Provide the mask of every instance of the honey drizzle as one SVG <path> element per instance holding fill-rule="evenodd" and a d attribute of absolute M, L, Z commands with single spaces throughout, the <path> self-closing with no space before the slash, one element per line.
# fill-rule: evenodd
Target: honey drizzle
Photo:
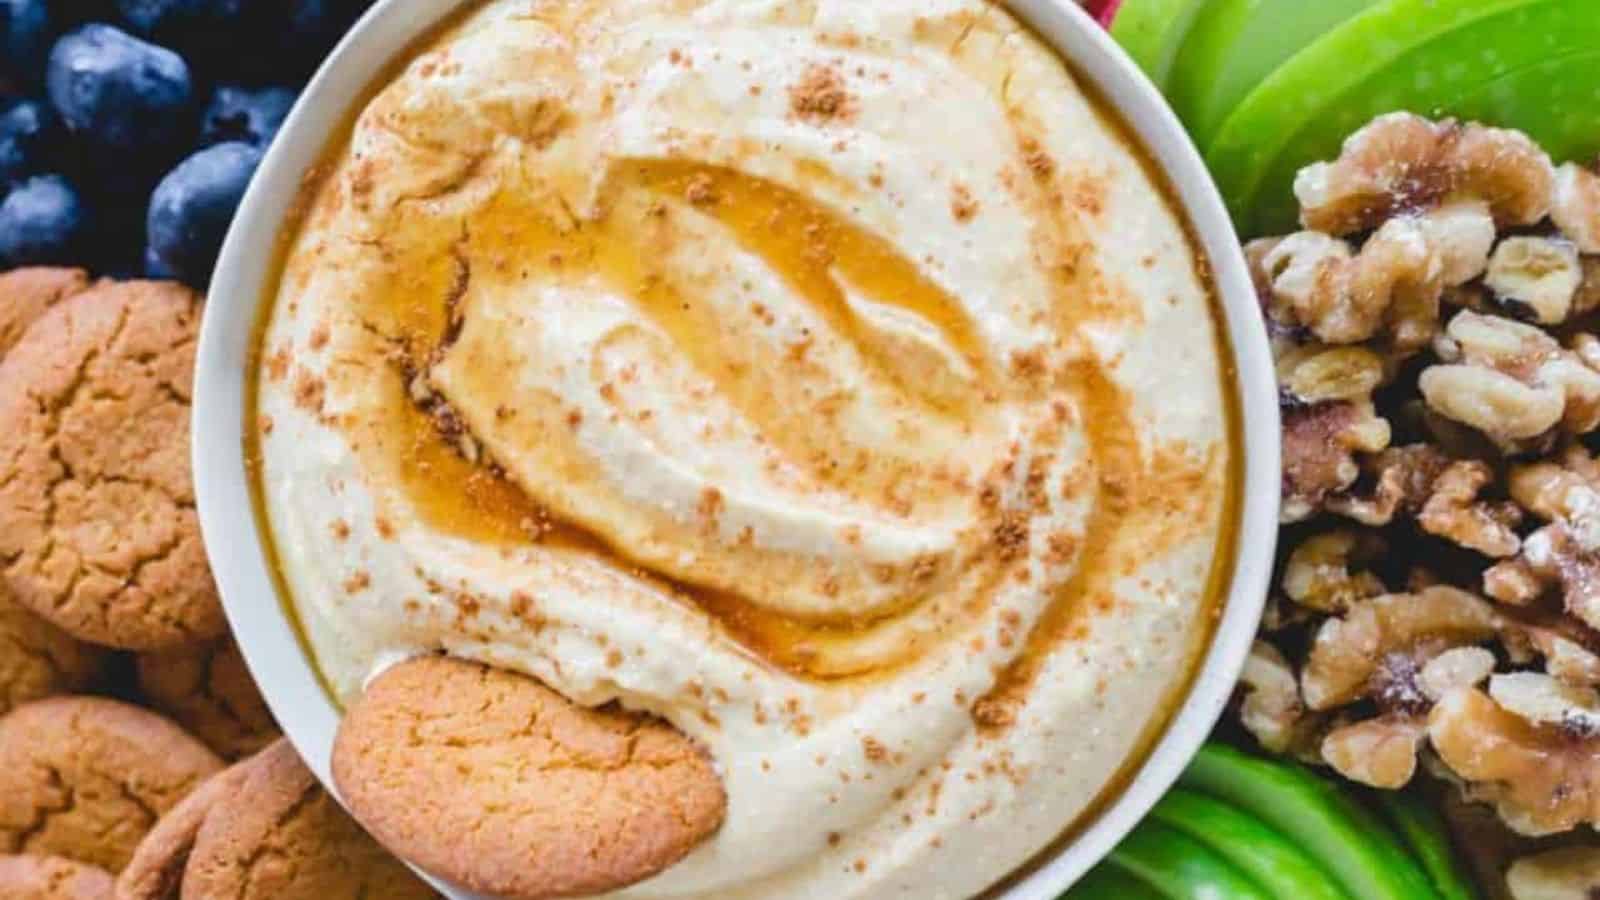
<path fill-rule="evenodd" d="M 650 569 L 590 530 L 552 514 L 502 473 L 468 462 L 408 395 L 408 381 L 438 358 L 449 338 L 463 257 L 471 260 L 472 279 L 519 279 L 601 275 L 612 289 L 636 303 L 764 434 L 822 480 L 892 481 L 905 477 L 904 467 L 874 479 L 860 469 L 817 464 L 831 455 L 792 408 L 773 401 L 785 388 L 756 369 L 728 372 L 718 348 L 721 332 L 708 307 L 680 294 L 661 274 L 638 219 L 620 215 L 560 220 L 526 201 L 517 186 L 505 186 L 463 226 L 459 240 L 447 246 L 418 219 L 402 216 L 383 241 L 386 255 L 425 262 L 388 273 L 360 303 L 360 313 L 377 344 L 397 364 L 380 404 L 355 423 L 372 447 L 367 464 L 388 467 L 406 502 L 435 531 L 510 546 L 536 541 L 546 546 L 602 558 L 707 613 L 757 658 L 797 676 L 827 679 L 883 674 L 915 658 L 928 641 L 919 639 L 883 665 L 865 668 L 828 662 L 835 654 L 872 629 L 892 626 L 917 613 L 917 603 L 907 603 L 893 616 L 836 623 L 803 622 L 769 611 L 735 594 L 689 583 Z M 927 384 L 898 379 L 894 361 L 884 357 L 846 302 L 834 271 L 876 302 L 895 306 L 934 324 L 976 370 L 991 371 L 973 325 L 958 303 L 887 244 L 786 187 L 726 168 L 649 159 L 621 164 L 601 209 L 613 206 L 634 186 L 661 200 L 707 190 L 717 201 L 700 208 L 730 230 L 742 247 L 764 259 L 919 413 L 960 423 L 980 401 L 976 384 L 966 396 L 931 395 Z M 979 615 L 984 605 L 967 605 L 950 627 Z"/>
<path fill-rule="evenodd" d="M 981 407 L 981 390 L 951 395 L 930 394 L 928 384 L 904 379 L 847 306 L 834 271 L 875 301 L 898 307 L 934 325 L 993 389 L 995 361 L 984 358 L 981 341 L 962 307 L 887 242 L 850 224 L 797 192 L 735 170 L 681 161 L 634 160 L 621 163 L 610 194 L 639 186 L 664 198 L 691 199 L 691 191 L 706 191 L 716 201 L 699 209 L 732 231 L 741 246 L 764 259 L 834 329 L 853 344 L 878 376 L 892 385 L 924 416 L 960 421 Z M 719 330 L 692 299 L 683 296 L 652 270 L 650 246 L 607 219 L 554 221 L 502 189 L 487 214 L 473 218 L 455 246 L 389 252 L 432 262 L 363 304 L 391 342 L 399 341 L 412 365 L 422 368 L 446 340 L 451 318 L 450 302 L 461 252 L 501 275 L 530 261 L 546 275 L 563 267 L 604 276 L 674 339 L 674 343 L 740 410 L 799 461 L 815 459 L 814 430 L 796 426 L 782 404 L 772 403 L 773 385 L 755 377 L 730 378 L 710 349 Z M 465 460 L 406 395 L 404 380 L 397 376 L 379 417 L 383 458 L 400 461 L 396 475 L 409 503 L 429 525 L 445 533 L 506 545 L 540 543 L 603 558 L 702 610 L 756 657 L 797 676 L 821 679 L 884 675 L 919 655 L 913 647 L 882 669 L 830 673 L 818 668 L 819 649 L 846 644 L 915 612 L 884 620 L 825 625 L 801 622 L 765 610 L 745 599 L 644 571 L 622 551 L 579 526 L 555 518 L 503 474 Z M 1120 529 L 1121 512 L 1107 508 L 1103 495 L 1095 504 L 1078 575 L 1056 592 L 1017 663 L 1004 672 L 992 696 L 1025 692 L 1043 659 L 1087 611 L 1086 600 Z M 1060 385 L 1079 398 L 1092 457 L 1100 465 L 1126 468 L 1139 446 L 1125 402 L 1098 364 L 1085 363 Z M 1107 289 L 1091 266 L 1068 265 L 1059 270 L 1058 323 L 1069 335 L 1081 319 L 1107 308 L 1096 294 Z M 1074 263 L 1085 261 L 1068 219 L 1048 202 L 1051 237 Z M 943 630 L 954 634 L 989 608 L 986 596 L 958 604 L 962 614 Z M 841 483 L 861 480 L 861 471 L 815 469 Z M 1140 476 L 1132 469 L 1112 479 Z"/>

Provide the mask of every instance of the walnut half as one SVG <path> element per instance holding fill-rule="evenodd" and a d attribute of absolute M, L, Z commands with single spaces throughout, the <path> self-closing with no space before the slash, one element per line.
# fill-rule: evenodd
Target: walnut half
<path fill-rule="evenodd" d="M 1570 846 L 1545 851 L 1518 859 L 1506 871 L 1506 886 L 1514 900 L 1593 900 L 1600 895 L 1600 848 L 1592 846 Z"/>
<path fill-rule="evenodd" d="M 1522 133 L 1475 124 L 1461 125 L 1451 121 L 1435 122 L 1401 111 L 1379 117 L 1347 138 L 1337 160 L 1309 165 L 1297 175 L 1293 189 L 1301 205 L 1301 221 L 1306 228 L 1341 236 L 1373 229 L 1397 214 L 1434 207 L 1450 196 L 1474 197 L 1487 203 L 1498 226 L 1534 225 L 1549 213 L 1557 175 L 1549 156 Z"/>
<path fill-rule="evenodd" d="M 1465 687 L 1446 694 L 1432 709 L 1427 732 L 1436 754 L 1453 773 L 1468 782 L 1469 796 L 1494 805 L 1503 820 L 1516 832 L 1531 836 L 1551 835 L 1600 820 L 1600 738 L 1586 730 L 1575 730 L 1560 724 L 1534 723 L 1510 711 L 1481 690 Z"/>
<path fill-rule="evenodd" d="M 1513 320 L 1462 310 L 1451 321 L 1437 348 L 1444 363 L 1424 370 L 1418 384 L 1429 407 L 1445 417 L 1477 429 L 1503 449 L 1515 450 L 1560 426 L 1570 434 L 1584 434 L 1600 424 L 1600 372 L 1594 371 L 1542 330 Z"/>

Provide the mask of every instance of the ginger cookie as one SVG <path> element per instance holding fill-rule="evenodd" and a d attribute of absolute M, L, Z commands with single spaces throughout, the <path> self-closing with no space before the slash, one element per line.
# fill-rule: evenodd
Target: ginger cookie
<path fill-rule="evenodd" d="M 264 748 L 279 736 L 278 728 L 258 690 L 235 643 L 229 638 L 199 648 L 141 655 L 137 661 L 138 682 L 147 701 L 194 734 L 225 759 L 238 759 Z"/>
<path fill-rule="evenodd" d="M 585 895 L 621 888 L 666 869 L 719 828 L 725 812 L 726 794 L 712 763 L 694 742 L 656 717 L 579 707 L 529 677 L 445 657 L 426 657 L 399 664 L 375 678 L 341 723 L 332 760 L 334 778 L 354 814 L 387 846 L 431 872 L 472 890 L 520 900 Z"/>
<path fill-rule="evenodd" d="M 82 270 L 61 268 L 22 268 L 0 274 L 0 357 L 4 356 L 21 338 L 33 322 L 62 300 L 83 292 L 89 285 L 88 275 Z"/>
<path fill-rule="evenodd" d="M 114 900 L 114 881 L 110 874 L 97 867 L 58 857 L 27 855 L 0 856 L 0 900 Z"/>
<path fill-rule="evenodd" d="M 60 697 L 23 705 L 0 719 L 0 852 L 56 855 L 96 865 L 112 872 L 120 871 L 156 820 L 209 776 L 222 768 L 222 761 L 197 740 L 160 715 L 121 702 L 91 697 Z"/>
<path fill-rule="evenodd" d="M 79 692 L 90 686 L 102 672 L 110 656 L 110 651 L 80 642 L 16 603 L 0 587 L 0 715 L 22 704 L 50 696 Z"/>
<path fill-rule="evenodd" d="M 116 900 L 177 900 L 184 871 L 200 829 L 213 807 L 236 795 L 241 789 L 253 758 L 238 763 L 210 777 L 160 818 L 137 847 L 132 858 L 116 879 Z"/>
<path fill-rule="evenodd" d="M 223 634 L 225 623 L 200 539 L 189 465 L 190 393 L 199 309 L 195 295 L 177 284 L 149 282 L 101 283 L 54 305 L 37 319 L 0 363 L 0 556 L 5 584 L 20 603 L 82 640 L 124 649 L 157 650 L 202 644 Z"/>
<path fill-rule="evenodd" d="M 436 897 L 433 891 L 361 829 L 320 786 L 286 740 L 278 740 L 248 762 L 240 789 L 217 800 L 201 825 L 183 875 L 181 893 L 183 900 L 279 900 L 283 898 L 324 898 L 365 897 L 405 900 Z"/>

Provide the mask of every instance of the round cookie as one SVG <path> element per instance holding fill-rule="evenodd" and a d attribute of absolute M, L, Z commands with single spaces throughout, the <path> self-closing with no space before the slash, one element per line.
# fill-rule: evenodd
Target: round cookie
<path fill-rule="evenodd" d="M 46 311 L 64 299 L 80 293 L 87 289 L 89 284 L 88 276 L 83 270 L 60 268 L 21 268 L 0 274 L 0 358 L 4 355 L 19 341 L 30 325 Z"/>
<path fill-rule="evenodd" d="M 143 694 L 152 705 L 179 723 L 226 759 L 238 759 L 264 748 L 279 736 L 279 731 L 235 643 L 230 638 L 195 649 L 141 655 L 137 661 L 138 681 Z"/>
<path fill-rule="evenodd" d="M 200 644 L 222 635 L 226 625 L 201 544 L 189 466 L 190 391 L 199 309 L 195 296 L 180 285 L 154 282 L 101 283 L 54 305 L 36 320 L 0 364 L 0 559 L 5 560 L 4 581 L 20 603 L 82 640 L 124 649 L 157 650 Z"/>
<path fill-rule="evenodd" d="M 218 800 L 200 828 L 182 878 L 182 900 L 277 900 L 281 898 L 366 897 L 405 900 L 436 897 L 432 890 L 367 835 L 317 782 L 286 740 L 277 741 L 250 761 L 240 790 Z"/>
<path fill-rule="evenodd" d="M 0 852 L 56 855 L 92 864 L 113 872 L 120 871 L 156 820 L 206 778 L 222 768 L 222 762 L 209 749 L 165 718 L 143 709 L 116 701 L 87 697 L 61 697 L 23 705 L 0 719 Z"/>
<path fill-rule="evenodd" d="M 579 707 L 529 677 L 443 657 L 426 657 L 399 664 L 375 678 L 341 723 L 333 756 L 334 778 L 354 814 L 386 845 L 427 870 L 472 890 L 520 900 L 585 895 L 621 888 L 666 869 L 721 826 L 726 795 L 711 762 L 695 743 L 661 720 L 648 716 Z"/>
<path fill-rule="evenodd" d="M 13 601 L 4 589 L 0 587 L 0 715 L 26 702 L 50 696 L 79 692 L 92 684 L 102 672 L 110 656 L 110 651 L 80 642 Z"/>
<path fill-rule="evenodd" d="M 214 806 L 239 793 L 254 759 L 246 759 L 210 777 L 165 814 L 146 835 L 116 880 L 117 900 L 177 900 L 184 871 L 199 831 Z"/>
<path fill-rule="evenodd" d="M 110 874 L 97 867 L 57 857 L 26 855 L 0 856 L 0 897 L 4 900 L 114 900 L 114 881 Z"/>

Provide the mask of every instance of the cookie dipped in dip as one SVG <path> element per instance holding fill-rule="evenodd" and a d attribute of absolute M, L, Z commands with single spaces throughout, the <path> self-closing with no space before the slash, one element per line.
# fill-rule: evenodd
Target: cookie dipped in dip
<path fill-rule="evenodd" d="M 1006 877 L 1112 796 L 1168 720 L 1203 650 L 1230 564 L 1238 484 L 1232 375 L 1203 262 L 1141 153 L 1047 46 L 1001 7 L 979 0 L 495 0 L 468 12 L 418 50 L 356 118 L 348 141 L 333 151 L 293 242 L 262 339 L 255 431 L 260 493 L 284 584 L 321 673 L 343 703 L 395 661 L 438 652 L 531 676 L 575 703 L 654 713 L 705 748 L 727 791 L 723 825 L 679 863 L 620 892 L 627 897 L 967 897 Z"/>

